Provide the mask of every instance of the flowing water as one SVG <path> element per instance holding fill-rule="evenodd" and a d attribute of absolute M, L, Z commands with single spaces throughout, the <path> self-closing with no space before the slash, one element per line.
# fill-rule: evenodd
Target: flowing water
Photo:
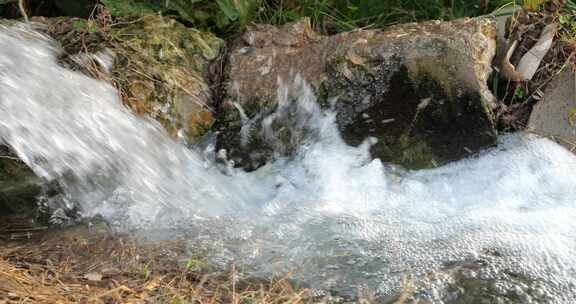
<path fill-rule="evenodd" d="M 508 135 L 500 138 L 498 147 L 484 151 L 481 155 L 436 169 L 408 172 L 369 158 L 370 141 L 356 148 L 343 144 L 334 121 L 334 113 L 320 111 L 309 88 L 299 79 L 279 91 L 279 110 L 261 126 L 271 141 L 275 136 L 267 124 L 288 112 L 297 114 L 293 125 L 307 132 L 294 136 L 300 147 L 294 157 L 278 160 L 254 172 L 248 173 L 217 164 L 210 145 L 205 151 L 192 150 L 171 139 L 152 120 L 136 117 L 122 105 L 117 93 L 110 85 L 62 68 L 56 62 L 57 47 L 49 40 L 21 25 L 0 29 L 0 136 L 41 178 L 58 183 L 64 195 L 57 198 L 61 206 L 77 206 L 84 216 L 101 215 L 118 228 L 139 231 L 159 237 L 187 238 L 191 248 L 206 249 L 215 264 L 225 265 L 233 261 L 254 275 L 272 275 L 294 271 L 300 280 L 319 290 L 334 290 L 343 294 L 356 295 L 359 289 L 372 291 L 383 298 L 407 289 L 434 303 L 477 303 L 479 298 L 492 303 L 571 303 L 575 295 L 576 235 L 576 156 L 549 140 L 525 134 Z"/>

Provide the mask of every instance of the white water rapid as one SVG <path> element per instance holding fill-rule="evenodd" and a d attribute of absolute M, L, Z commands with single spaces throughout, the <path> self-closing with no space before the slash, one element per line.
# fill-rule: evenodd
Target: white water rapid
<path fill-rule="evenodd" d="M 421 297 L 435 303 L 442 303 L 464 297 L 463 292 L 474 289 L 516 300 L 520 303 L 570 303 L 575 296 L 576 236 L 576 156 L 550 140 L 523 134 L 501 136 L 498 146 L 475 157 L 432 170 L 406 172 L 368 158 L 368 143 L 358 148 L 349 147 L 340 139 L 333 113 L 320 113 L 311 92 L 301 80 L 280 91 L 280 107 L 295 106 L 315 136 L 303 140 L 296 157 L 277 161 L 251 173 L 233 170 L 225 174 L 200 152 L 190 150 L 168 137 L 154 121 L 135 116 L 123 106 L 112 86 L 65 69 L 56 64 L 57 49 L 50 40 L 20 25 L 0 28 L 0 139 L 9 146 L 41 177 L 59 184 L 68 203 L 79 207 L 84 216 L 101 215 L 120 229 L 156 231 L 188 238 L 191 245 L 209 248 L 215 263 L 235 262 L 256 274 L 266 275 L 294 270 L 302 281 L 316 288 L 355 295 L 358 288 L 370 289 L 382 296 L 394 295 L 411 276 Z"/>

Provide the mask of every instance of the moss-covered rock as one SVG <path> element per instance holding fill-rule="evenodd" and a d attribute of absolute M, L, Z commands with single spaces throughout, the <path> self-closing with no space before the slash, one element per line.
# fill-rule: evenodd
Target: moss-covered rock
<path fill-rule="evenodd" d="M 93 77 L 112 82 L 119 89 L 124 103 L 138 114 L 148 116 L 160 122 L 169 134 L 193 143 L 203 136 L 214 122 L 214 113 L 212 105 L 212 94 L 206 75 L 208 67 L 220 54 L 224 42 L 213 34 L 186 27 L 176 20 L 155 15 L 151 15 L 137 19 L 121 20 L 112 25 L 96 21 L 76 18 L 63 18 L 37 19 L 39 27 L 61 44 L 65 52 L 61 59 L 62 63 L 73 69 L 81 71 Z M 111 65 L 106 67 L 106 57 Z"/>
<path fill-rule="evenodd" d="M 209 63 L 218 57 L 225 43 L 212 34 L 185 27 L 177 21 L 156 16 L 151 16 L 123 27 L 111 29 L 110 34 L 113 39 L 114 51 L 117 55 L 112 71 L 113 76 L 124 93 L 126 103 L 138 113 L 150 115 L 161 123 L 171 135 L 183 135 L 187 140 L 194 142 L 210 128 L 214 120 L 212 104 L 212 94 L 208 82 L 204 76 Z"/>
<path fill-rule="evenodd" d="M 496 135 L 493 119 L 493 97 L 486 84 L 491 69 L 490 64 L 495 52 L 495 21 L 488 17 L 444 22 L 429 22 L 399 25 L 386 30 L 361 30 L 328 37 L 320 36 L 311 30 L 308 19 L 279 28 L 268 26 L 256 26 L 246 33 L 242 43 L 234 48 L 230 57 L 230 79 L 227 85 L 227 99 L 224 103 L 220 120 L 223 125 L 220 144 L 236 162 L 242 163 L 250 153 L 250 144 L 240 145 L 229 132 L 239 130 L 242 123 L 238 108 L 242 108 L 248 118 L 256 118 L 259 111 L 269 111 L 276 106 L 275 97 L 279 78 L 288 81 L 298 73 L 315 89 L 323 106 L 328 107 L 329 101 L 336 100 L 337 121 L 344 138 L 349 144 L 358 145 L 370 136 L 379 139 L 372 149 L 373 156 L 414 169 L 431 167 L 464 157 L 494 143 Z"/>
<path fill-rule="evenodd" d="M 157 120 L 169 134 L 191 143 L 198 141 L 212 125 L 214 121 L 211 90 L 205 75 L 208 65 L 219 56 L 224 43 L 212 34 L 189 28 L 172 19 L 155 16 L 149 16 L 133 20 L 119 20 L 116 25 L 107 24 L 104 20 L 89 20 L 78 18 L 61 17 L 57 18 L 32 18 L 36 28 L 53 37 L 64 48 L 58 59 L 62 65 L 101 80 L 111 82 L 118 88 L 124 103 L 136 113 Z M 0 213 L 27 212 L 34 210 L 40 189 L 40 182 L 26 166 L 7 150 L 0 150 Z M 4 24 L 12 24 L 14 21 L 0 21 Z"/>

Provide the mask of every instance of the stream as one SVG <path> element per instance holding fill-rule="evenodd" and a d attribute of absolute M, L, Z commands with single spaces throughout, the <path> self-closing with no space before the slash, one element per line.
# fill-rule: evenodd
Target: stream
<path fill-rule="evenodd" d="M 409 171 L 369 158 L 370 139 L 359 147 L 348 147 L 340 137 L 333 112 L 320 110 L 310 89 L 302 79 L 296 79 L 279 89 L 279 109 L 289 106 L 298 117 L 295 126 L 306 129 L 295 157 L 281 158 L 251 173 L 232 168 L 209 140 L 204 146 L 191 148 L 172 139 L 151 119 L 136 117 L 123 105 L 113 86 L 60 67 L 57 62 L 58 49 L 53 42 L 21 25 L 0 28 L 0 136 L 39 177 L 58 184 L 64 194 L 47 199 L 45 203 L 54 208 L 54 221 L 62 220 L 64 209 L 78 208 L 84 217 L 101 215 L 118 230 L 144 234 L 151 238 L 178 238 L 188 240 L 191 251 L 200 249 L 209 253 L 210 262 L 224 267 L 233 262 L 250 274 L 261 276 L 281 275 L 294 271 L 297 279 L 320 292 L 330 291 L 353 296 L 366 289 L 385 300 L 408 288 L 420 298 L 433 303 L 571 303 L 576 294 L 576 156 L 550 140 L 528 134 L 501 135 L 497 147 L 486 150 L 474 157 L 431 170 Z"/>

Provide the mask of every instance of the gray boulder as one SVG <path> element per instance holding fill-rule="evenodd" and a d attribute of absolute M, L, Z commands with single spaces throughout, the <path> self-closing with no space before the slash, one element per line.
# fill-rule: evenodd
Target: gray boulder
<path fill-rule="evenodd" d="M 263 111 L 272 111 L 276 106 L 276 93 L 279 78 L 289 82 L 297 73 L 314 88 L 322 106 L 328 108 L 331 100 L 336 100 L 337 122 L 346 142 L 357 146 L 370 136 L 379 139 L 371 151 L 374 157 L 412 169 L 434 167 L 466 156 L 494 143 L 496 136 L 493 117 L 494 98 L 486 85 L 495 51 L 496 26 L 494 20 L 486 17 L 445 22 L 435 21 L 400 25 L 384 30 L 360 30 L 332 36 L 321 36 L 313 31 L 307 19 L 281 27 L 255 26 L 244 35 L 242 42 L 231 50 L 227 97 L 222 104 L 220 117 L 221 129 L 219 145 L 228 151 L 229 158 L 249 169 L 254 169 L 272 157 L 273 148 L 265 146 L 257 134 L 249 136 L 250 142 L 240 143 L 238 133 L 242 126 L 241 108 L 247 118 L 254 120 Z"/>
<path fill-rule="evenodd" d="M 545 91 L 543 99 L 536 104 L 529 119 L 528 130 L 538 134 L 554 138 L 563 145 L 572 151 L 576 150 L 576 73 L 570 68 L 568 68 L 559 75 L 550 83 Z"/>

